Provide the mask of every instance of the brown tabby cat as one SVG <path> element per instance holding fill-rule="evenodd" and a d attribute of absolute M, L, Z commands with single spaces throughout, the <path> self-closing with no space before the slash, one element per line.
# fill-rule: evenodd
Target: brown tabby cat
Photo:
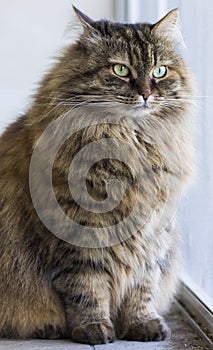
<path fill-rule="evenodd" d="M 124 24 L 91 20 L 74 7 L 82 32 L 76 42 L 66 49 L 55 65 L 42 81 L 29 111 L 8 127 L 0 139 L 0 192 L 0 336 L 12 338 L 69 338 L 77 342 L 92 344 L 112 342 L 115 338 L 142 341 L 164 340 L 171 333 L 161 316 L 167 310 L 176 290 L 178 267 L 180 263 L 179 236 L 175 228 L 174 215 L 181 188 L 188 184 L 192 171 L 192 149 L 191 145 L 193 84 L 189 70 L 176 50 L 180 37 L 177 30 L 178 10 L 173 10 L 156 24 Z M 52 188 L 58 203 L 69 220 L 77 224 L 72 227 L 66 226 L 54 206 L 48 179 L 48 170 L 52 165 Z M 70 164 L 84 147 L 85 157 L 80 157 L 69 179 Z M 81 180 L 86 175 L 86 189 L 92 204 L 91 209 L 86 207 L 87 201 Z M 103 211 L 92 208 L 93 204 L 103 205 L 111 198 L 109 209 Z M 58 147 L 54 160 L 52 150 L 65 133 L 64 143 Z M 110 142 L 114 142 L 116 152 L 110 149 Z M 69 190 L 70 182 L 74 181 L 73 192 Z M 97 153 L 103 153 L 102 159 L 95 158 Z M 88 146 L 93 143 L 98 146 L 92 150 Z M 75 193 L 84 205 L 78 204 Z M 122 200 L 116 202 L 120 194 Z M 54 121 L 60 122 L 54 127 Z M 40 156 L 35 152 L 39 148 Z"/>

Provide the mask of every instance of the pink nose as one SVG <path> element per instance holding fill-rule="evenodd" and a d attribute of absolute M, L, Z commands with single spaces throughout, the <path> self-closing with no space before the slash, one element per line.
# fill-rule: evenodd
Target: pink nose
<path fill-rule="evenodd" d="M 147 89 L 143 91 L 142 92 L 141 94 L 145 102 L 147 101 L 151 94 L 151 90 L 149 89 Z"/>

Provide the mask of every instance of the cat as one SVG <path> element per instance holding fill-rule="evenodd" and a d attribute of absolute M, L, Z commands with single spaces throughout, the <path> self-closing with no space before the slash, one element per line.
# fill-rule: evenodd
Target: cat
<path fill-rule="evenodd" d="M 1 298 L 0 319 L 0 336 L 10 338 L 68 338 L 76 342 L 94 344 L 113 342 L 116 338 L 139 341 L 160 341 L 170 336 L 170 330 L 163 317 L 175 295 L 178 284 L 178 271 L 181 259 L 179 231 L 176 227 L 175 212 L 181 193 L 190 183 L 193 172 L 193 147 L 192 143 L 194 86 L 191 73 L 176 47 L 181 43 L 177 24 L 179 15 L 178 9 L 173 10 L 155 24 L 126 24 L 111 22 L 106 20 L 94 21 L 74 7 L 80 30 L 77 40 L 65 49 L 55 64 L 42 80 L 29 110 L 6 129 L 0 139 L 0 192 L 0 294 Z"/>

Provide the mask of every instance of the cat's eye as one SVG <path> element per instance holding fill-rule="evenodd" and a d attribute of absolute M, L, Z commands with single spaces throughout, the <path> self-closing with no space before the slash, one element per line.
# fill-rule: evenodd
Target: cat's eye
<path fill-rule="evenodd" d="M 113 66 L 113 70 L 116 75 L 120 77 L 128 77 L 130 73 L 130 69 L 126 66 L 121 64 L 116 64 Z"/>
<path fill-rule="evenodd" d="M 153 71 L 153 77 L 157 79 L 160 79 L 166 76 L 167 74 L 167 67 L 165 66 L 160 66 L 156 67 Z"/>

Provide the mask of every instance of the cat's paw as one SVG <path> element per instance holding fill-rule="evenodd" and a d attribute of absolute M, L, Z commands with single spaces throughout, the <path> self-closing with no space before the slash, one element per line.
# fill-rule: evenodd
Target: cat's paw
<path fill-rule="evenodd" d="M 84 343 L 92 345 L 103 344 L 109 343 L 114 341 L 115 335 L 115 334 L 113 326 L 110 322 L 92 322 L 90 323 L 84 324 L 74 328 L 72 332 L 72 340 L 79 343 Z"/>
<path fill-rule="evenodd" d="M 164 340 L 170 338 L 171 334 L 171 332 L 169 328 L 161 317 L 156 317 L 154 318 L 146 318 L 135 324 L 129 326 L 127 330 L 123 333 L 121 337 L 122 339 L 138 341 L 142 341 L 146 342 L 151 341 L 159 341 Z"/>

